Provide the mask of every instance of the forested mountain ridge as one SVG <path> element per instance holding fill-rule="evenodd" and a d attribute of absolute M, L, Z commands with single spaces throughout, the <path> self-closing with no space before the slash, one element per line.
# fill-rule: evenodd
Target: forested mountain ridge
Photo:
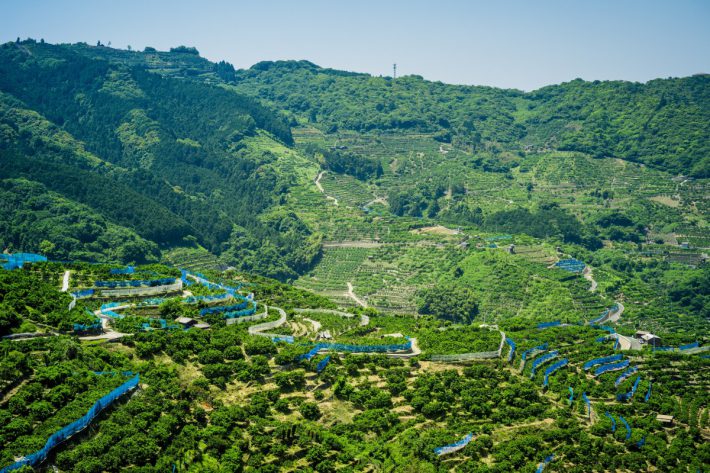
<path fill-rule="evenodd" d="M 405 76 L 396 79 L 338 72 L 320 68 L 308 62 L 281 61 L 259 64 L 236 73 L 237 90 L 263 98 L 275 106 L 286 108 L 303 123 L 309 123 L 331 132 L 341 128 L 359 131 L 416 131 L 437 133 L 440 141 L 452 141 L 474 149 L 484 147 L 506 150 L 554 149 L 586 152 L 601 157 L 616 157 L 650 165 L 676 173 L 701 177 L 710 176 L 710 124 L 710 75 L 704 74 L 683 78 L 657 79 L 644 84 L 619 81 L 601 81 L 587 82 L 580 79 L 526 93 L 489 87 L 452 85 L 427 81 L 419 76 Z"/>
<path fill-rule="evenodd" d="M 29 41 L 4 44 L 0 49 L 0 91 L 2 95 L 3 177 L 21 177 L 42 183 L 47 189 L 86 206 L 164 247 L 197 243 L 217 254 L 230 250 L 232 237 L 240 241 L 239 260 L 225 263 L 281 278 L 292 277 L 316 255 L 303 255 L 310 233 L 292 213 L 283 218 L 292 220 L 297 237 L 286 240 L 273 221 L 263 223 L 257 216 L 279 202 L 279 193 L 287 189 L 289 178 L 277 175 L 271 163 L 277 159 L 270 151 L 249 145 L 251 138 L 292 143 L 289 126 L 275 113 L 259 104 L 256 100 L 213 85 L 167 77 L 146 72 L 145 67 L 113 63 L 79 54 L 70 48 Z M 257 263 L 250 258 L 261 258 L 258 250 L 265 241 L 278 247 L 277 263 Z M 153 248 L 150 257 L 142 255 L 135 261 L 147 261 L 155 257 Z"/>

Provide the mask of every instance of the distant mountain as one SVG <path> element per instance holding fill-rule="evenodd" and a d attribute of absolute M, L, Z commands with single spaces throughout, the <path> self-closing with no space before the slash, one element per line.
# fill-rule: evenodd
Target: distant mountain
<path fill-rule="evenodd" d="M 440 141 L 450 141 L 465 146 L 517 150 L 554 149 L 580 151 L 599 157 L 614 157 L 639 162 L 676 173 L 700 177 L 710 176 L 710 75 L 705 74 L 679 79 L 657 79 L 644 84 L 618 81 L 608 82 L 575 80 L 564 84 L 549 86 L 529 93 L 488 87 L 451 85 L 427 81 L 419 76 L 407 76 L 395 79 L 323 69 L 307 61 L 261 62 L 249 69 L 236 71 L 237 90 L 263 99 L 275 107 L 286 108 L 298 121 L 310 123 L 326 131 L 345 129 L 360 131 L 416 131 L 437 133 Z"/>

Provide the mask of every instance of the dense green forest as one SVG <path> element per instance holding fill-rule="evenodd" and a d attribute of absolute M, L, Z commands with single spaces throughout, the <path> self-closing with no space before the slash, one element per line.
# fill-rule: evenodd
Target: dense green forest
<path fill-rule="evenodd" d="M 256 100 L 213 85 L 164 77 L 146 72 L 141 66 L 116 65 L 100 59 L 89 58 L 69 48 L 28 41 L 19 44 L 9 43 L 0 48 L 0 90 L 2 94 L 2 132 L 3 178 L 19 177 L 42 184 L 46 189 L 84 206 L 162 247 L 199 244 L 216 254 L 225 253 L 225 263 L 285 279 L 292 278 L 310 265 L 319 247 L 308 244 L 311 232 L 297 220 L 286 237 L 273 218 L 263 222 L 258 216 L 278 203 L 289 182 L 268 166 L 276 159 L 268 150 L 249 148 L 247 140 L 260 134 L 288 145 L 292 143 L 289 126 L 278 114 L 260 105 Z M 154 246 L 146 254 L 103 251 L 103 259 L 140 262 L 156 256 Z M 57 259 L 67 254 L 61 242 L 54 242 L 56 250 L 48 255 Z M 14 249 L 39 250 L 36 245 L 26 240 Z M 267 240 L 272 244 L 265 251 L 276 253 L 265 259 L 259 250 Z M 16 235 L 7 241 L 20 242 Z"/>

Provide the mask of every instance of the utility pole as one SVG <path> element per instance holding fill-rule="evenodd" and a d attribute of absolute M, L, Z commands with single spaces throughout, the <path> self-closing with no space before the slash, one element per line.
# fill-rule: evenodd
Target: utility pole
<path fill-rule="evenodd" d="M 393 79 L 396 79 L 397 77 L 397 65 L 395 62 L 393 65 Z"/>

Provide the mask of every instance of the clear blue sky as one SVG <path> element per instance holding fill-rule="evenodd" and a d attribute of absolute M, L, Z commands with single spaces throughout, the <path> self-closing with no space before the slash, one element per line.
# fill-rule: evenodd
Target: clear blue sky
<path fill-rule="evenodd" d="M 54 43 L 110 41 L 115 48 L 154 46 L 161 51 L 182 44 L 198 47 L 202 55 L 212 60 L 227 60 L 242 69 L 262 60 L 307 59 L 323 66 L 389 76 L 396 61 L 399 75 L 416 74 L 450 83 L 488 85 L 528 90 L 581 77 L 587 80 L 619 79 L 643 81 L 658 77 L 681 76 L 710 71 L 710 0 L 579 0 L 520 1 L 504 0 L 476 1 L 454 0 L 422 1 L 321 0 L 185 1 L 173 0 L 84 0 L 0 0 L 0 42 L 29 37 Z"/>

